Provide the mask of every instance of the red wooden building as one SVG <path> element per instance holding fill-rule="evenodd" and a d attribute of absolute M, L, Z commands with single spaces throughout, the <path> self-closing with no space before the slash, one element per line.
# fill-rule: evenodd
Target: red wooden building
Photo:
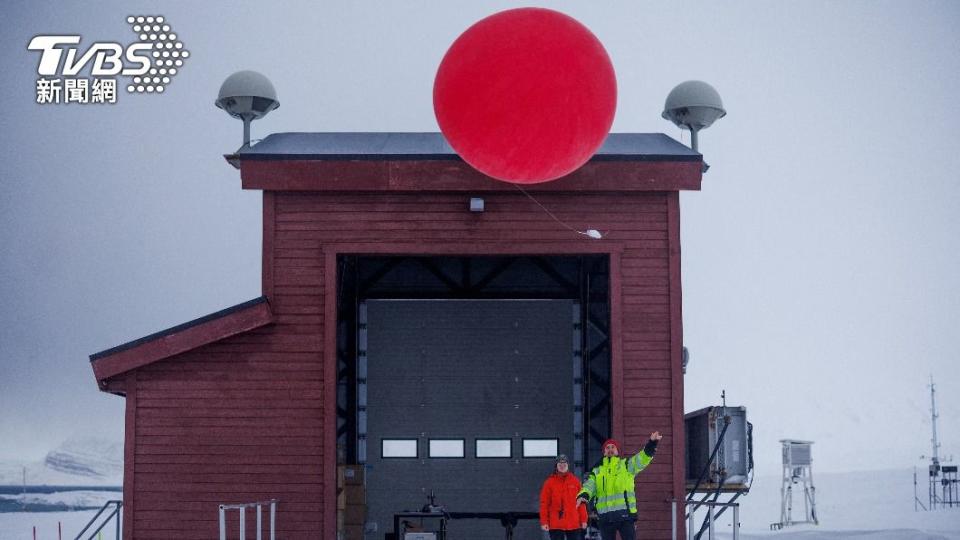
<path fill-rule="evenodd" d="M 90 356 L 100 389 L 126 397 L 123 537 L 141 539 L 208 539 L 217 536 L 217 505 L 278 498 L 277 538 L 332 539 L 338 534 L 338 464 L 365 464 L 367 488 L 362 528 L 367 539 L 382 538 L 393 529 L 391 514 L 421 507 L 429 490 L 452 512 L 535 511 L 537 493 L 558 452 L 570 455 L 579 471 L 592 465 L 603 437 L 619 438 L 627 452 L 636 452 L 654 429 L 664 434 L 656 460 L 637 480 L 640 538 L 670 538 L 670 498 L 684 498 L 683 401 L 679 191 L 700 189 L 702 156 L 661 134 L 612 134 L 592 161 L 565 178 L 525 189 L 490 179 L 467 166 L 436 133 L 298 134 L 273 134 L 240 156 L 243 189 L 263 190 L 262 297 Z M 497 537 L 478 520 L 464 520 L 459 538 Z M 604 232 L 599 241 L 573 231 L 590 228 Z M 476 479 L 450 484 L 451 475 Z"/>

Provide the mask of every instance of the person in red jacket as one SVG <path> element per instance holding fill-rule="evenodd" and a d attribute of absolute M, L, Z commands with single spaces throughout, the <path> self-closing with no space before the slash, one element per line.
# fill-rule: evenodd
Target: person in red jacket
<path fill-rule="evenodd" d="M 582 540 L 582 530 L 587 528 L 587 518 L 586 505 L 577 505 L 576 497 L 581 488 L 581 484 L 575 475 L 570 473 L 568 461 L 566 455 L 560 454 L 556 459 L 555 471 L 545 480 L 540 495 L 540 510 L 539 515 L 542 530 L 549 531 L 551 540 Z"/>

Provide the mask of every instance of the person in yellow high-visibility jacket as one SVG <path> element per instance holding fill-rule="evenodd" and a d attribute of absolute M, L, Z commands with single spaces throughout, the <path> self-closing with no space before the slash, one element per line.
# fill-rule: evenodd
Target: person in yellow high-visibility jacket
<path fill-rule="evenodd" d="M 592 469 L 578 494 L 577 503 L 578 507 L 592 499 L 597 512 L 602 540 L 615 540 L 618 531 L 622 540 L 635 540 L 635 522 L 637 518 L 637 508 L 635 488 L 635 476 L 647 467 L 652 460 L 662 436 L 657 430 L 651 434 L 649 440 L 641 451 L 629 458 L 621 458 L 619 444 L 612 438 L 603 443 L 603 458 L 600 464 Z"/>

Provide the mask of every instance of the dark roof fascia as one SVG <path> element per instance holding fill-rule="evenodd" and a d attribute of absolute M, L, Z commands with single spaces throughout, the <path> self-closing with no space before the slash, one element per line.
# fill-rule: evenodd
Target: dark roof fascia
<path fill-rule="evenodd" d="M 213 320 L 221 318 L 253 306 L 268 302 L 265 296 L 260 297 L 250 300 L 201 317 L 157 332 L 117 346 L 90 355 L 89 358 L 91 362 L 110 356 L 123 351 L 131 349 L 166 336 L 177 333 Z"/>
<path fill-rule="evenodd" d="M 279 133 L 270 135 L 254 146 L 237 152 L 239 160 L 264 161 L 449 161 L 463 162 L 462 158 L 453 150 L 440 133 L 374 133 L 370 132 L 340 133 Z M 702 162 L 703 156 L 666 135 L 658 133 L 611 133 L 590 161 L 692 162 Z"/>

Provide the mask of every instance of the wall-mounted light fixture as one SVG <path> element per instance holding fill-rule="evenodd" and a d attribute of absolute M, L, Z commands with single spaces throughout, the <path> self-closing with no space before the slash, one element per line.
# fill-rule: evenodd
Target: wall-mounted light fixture
<path fill-rule="evenodd" d="M 471 197 L 469 203 L 469 210 L 472 212 L 478 212 L 476 213 L 484 212 L 485 208 L 485 202 L 483 198 L 477 197 Z"/>

